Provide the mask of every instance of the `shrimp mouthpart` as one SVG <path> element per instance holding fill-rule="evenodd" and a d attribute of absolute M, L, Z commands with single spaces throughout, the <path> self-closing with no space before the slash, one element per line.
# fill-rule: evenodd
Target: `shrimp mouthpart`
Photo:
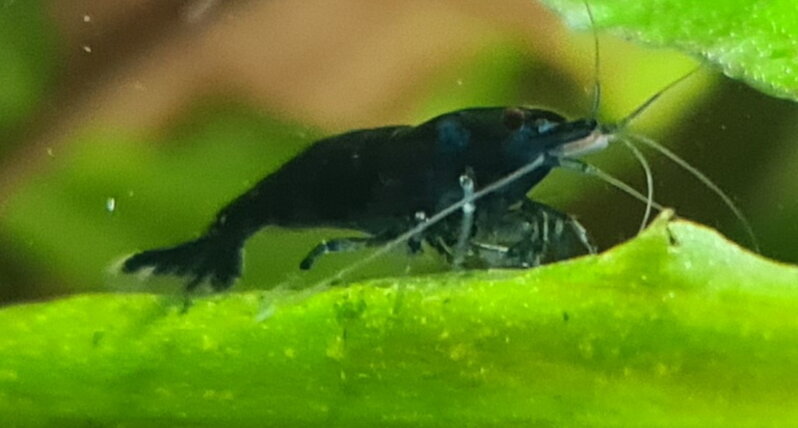
<path fill-rule="evenodd" d="M 612 133 L 607 133 L 600 129 L 596 129 L 585 137 L 565 144 L 560 145 L 549 151 L 550 155 L 560 158 L 565 157 L 578 157 L 603 150 L 608 147 L 609 143 L 614 137 Z"/>

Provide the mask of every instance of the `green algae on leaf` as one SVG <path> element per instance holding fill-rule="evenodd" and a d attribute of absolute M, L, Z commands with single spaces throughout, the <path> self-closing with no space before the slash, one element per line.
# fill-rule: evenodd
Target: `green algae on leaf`
<path fill-rule="evenodd" d="M 329 289 L 301 299 L 260 292 L 232 293 L 197 299 L 185 314 L 179 298 L 150 295 L 83 295 L 52 302 L 8 307 L 0 311 L 0 416 L 18 426 L 81 425 L 156 426 L 487 426 L 576 425 L 677 426 L 790 424 L 798 415 L 798 269 L 762 259 L 743 250 L 704 227 L 663 216 L 638 238 L 603 254 L 525 271 L 482 271 L 364 282 Z M 272 304 L 269 316 L 261 316 L 267 297 Z"/>

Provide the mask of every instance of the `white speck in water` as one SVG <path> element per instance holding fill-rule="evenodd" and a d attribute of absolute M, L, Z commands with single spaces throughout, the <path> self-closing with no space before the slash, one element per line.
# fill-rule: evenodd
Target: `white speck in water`
<path fill-rule="evenodd" d="M 91 21 L 91 16 L 88 14 L 84 14 L 83 18 L 83 22 L 86 23 L 90 23 Z"/>
<path fill-rule="evenodd" d="M 83 46 L 82 47 L 83 51 L 87 53 L 91 53 L 92 52 L 92 48 L 90 46 L 86 45 L 85 45 Z"/>
<path fill-rule="evenodd" d="M 111 213 L 115 212 L 116 206 L 116 199 L 113 197 L 108 197 L 106 201 L 106 210 Z"/>

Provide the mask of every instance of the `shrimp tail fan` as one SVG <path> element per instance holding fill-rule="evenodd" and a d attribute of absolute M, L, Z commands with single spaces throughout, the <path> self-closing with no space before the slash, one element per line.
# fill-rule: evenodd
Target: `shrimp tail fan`
<path fill-rule="evenodd" d="M 206 280 L 210 281 L 211 286 L 218 291 L 229 288 L 242 272 L 242 250 L 244 238 L 211 233 L 194 240 L 174 246 L 144 251 L 133 255 L 123 262 L 122 271 L 126 273 L 133 273 L 146 269 L 152 269 L 152 273 L 158 275 L 177 275 L 186 277 L 188 281 L 186 288 L 189 292 Z"/>

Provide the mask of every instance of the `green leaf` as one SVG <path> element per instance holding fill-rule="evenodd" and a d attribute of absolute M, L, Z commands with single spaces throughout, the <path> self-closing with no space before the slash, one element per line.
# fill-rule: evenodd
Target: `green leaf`
<path fill-rule="evenodd" d="M 638 238 L 604 254 L 526 271 L 467 272 L 360 283 L 307 295 L 246 292 L 197 299 L 184 314 L 180 298 L 146 295 L 84 295 L 53 302 L 7 307 L 0 313 L 0 414 L 18 426 L 387 426 L 668 425 L 672 426 L 789 425 L 798 419 L 798 268 L 780 265 L 745 252 L 707 228 L 663 216 Z"/>
<path fill-rule="evenodd" d="M 589 0 L 590 7 L 594 15 L 597 28 L 608 29 L 623 36 L 657 46 L 671 47 L 705 59 L 718 66 L 730 77 L 741 80 L 770 95 L 798 100 L 798 6 L 794 0 L 753 1 L 749 0 Z M 542 0 L 564 16 L 571 26 L 588 29 L 590 25 L 583 0 Z"/>

